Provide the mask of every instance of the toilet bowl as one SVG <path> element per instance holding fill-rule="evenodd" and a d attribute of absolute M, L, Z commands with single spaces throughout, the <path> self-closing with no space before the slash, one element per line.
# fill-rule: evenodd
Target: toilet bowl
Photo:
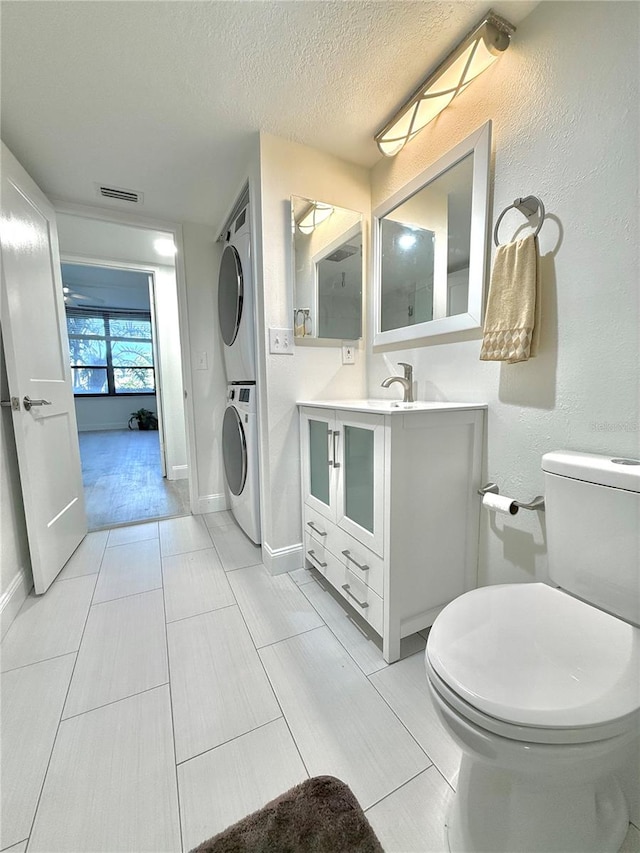
<path fill-rule="evenodd" d="M 628 832 L 628 808 L 614 774 L 640 731 L 640 601 L 636 601 L 640 576 L 639 555 L 640 467 L 612 486 L 606 472 L 611 459 L 599 471 L 600 456 L 561 453 L 544 456 L 543 467 L 553 469 L 554 482 L 546 477 L 550 576 L 556 574 L 556 538 L 562 539 L 564 590 L 545 583 L 499 585 L 471 590 L 445 607 L 430 630 L 425 656 L 428 685 L 437 714 L 462 751 L 456 792 L 445 824 L 450 851 L 487 851 L 494 853 L 615 853 Z M 607 523 L 609 509 L 616 515 L 616 542 L 593 582 L 592 575 L 606 551 L 595 547 L 593 533 L 578 537 L 581 524 Z M 575 575 L 582 596 L 565 590 Z M 568 478 L 573 501 L 568 506 L 562 480 Z M 575 483 L 586 487 L 586 501 L 581 503 Z M 597 589 L 590 602 L 583 600 L 588 587 Z M 566 537 L 578 536 L 573 549 L 567 547 Z M 556 524 L 558 514 L 566 521 L 564 532 Z M 606 613 L 600 591 L 605 590 Z"/>

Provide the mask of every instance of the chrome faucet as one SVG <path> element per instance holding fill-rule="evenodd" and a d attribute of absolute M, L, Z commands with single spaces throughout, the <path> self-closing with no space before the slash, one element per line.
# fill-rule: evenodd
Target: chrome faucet
<path fill-rule="evenodd" d="M 402 385 L 404 394 L 403 397 L 403 403 L 409 403 L 414 402 L 413 393 L 413 368 L 410 364 L 402 362 L 398 364 L 404 368 L 404 377 L 394 376 L 387 377 L 381 384 L 381 387 L 388 388 L 395 382 L 396 382 Z"/>

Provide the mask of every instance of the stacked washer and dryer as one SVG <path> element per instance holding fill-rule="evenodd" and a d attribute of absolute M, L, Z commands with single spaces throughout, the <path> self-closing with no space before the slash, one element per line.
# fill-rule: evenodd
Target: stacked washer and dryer
<path fill-rule="evenodd" d="M 261 544 L 258 450 L 254 310 L 254 297 L 251 264 L 251 238 L 249 212 L 248 205 L 232 221 L 226 234 L 218 281 L 218 309 L 220 329 L 224 347 L 224 356 L 228 387 L 222 434 L 223 457 L 228 500 L 231 511 L 240 526 L 255 544 Z"/>

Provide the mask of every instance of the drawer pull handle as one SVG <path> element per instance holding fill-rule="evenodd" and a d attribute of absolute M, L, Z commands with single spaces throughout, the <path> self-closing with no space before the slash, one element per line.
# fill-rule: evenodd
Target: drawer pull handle
<path fill-rule="evenodd" d="M 343 584 L 342 587 L 350 598 L 351 598 L 358 604 L 360 608 L 365 609 L 369 607 L 368 602 L 363 602 L 359 601 L 355 595 L 351 592 L 349 584 Z"/>
<path fill-rule="evenodd" d="M 327 567 L 327 563 L 325 562 L 321 562 L 317 556 L 315 554 L 313 550 L 309 550 L 307 553 L 308 557 L 312 558 L 313 561 L 317 563 L 317 565 L 323 568 Z"/>
<path fill-rule="evenodd" d="M 370 567 L 365 564 L 359 564 L 351 555 L 349 550 L 342 550 L 342 554 L 359 569 L 362 571 L 368 571 Z"/>
<path fill-rule="evenodd" d="M 318 534 L 322 536 L 327 536 L 327 532 L 325 531 L 320 530 L 319 528 L 315 526 L 314 522 L 310 521 L 306 523 L 310 528 Z"/>

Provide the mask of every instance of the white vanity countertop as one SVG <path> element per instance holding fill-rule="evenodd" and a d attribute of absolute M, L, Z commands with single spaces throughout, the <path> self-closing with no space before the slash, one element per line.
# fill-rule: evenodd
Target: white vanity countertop
<path fill-rule="evenodd" d="M 349 399 L 345 400 L 325 400 L 297 401 L 298 406 L 357 411 L 381 414 L 404 414 L 412 412 L 445 411 L 454 411 L 484 409 L 488 408 L 487 404 L 477 403 L 437 402 L 418 401 L 411 403 L 404 403 L 398 400 L 380 399 Z"/>

